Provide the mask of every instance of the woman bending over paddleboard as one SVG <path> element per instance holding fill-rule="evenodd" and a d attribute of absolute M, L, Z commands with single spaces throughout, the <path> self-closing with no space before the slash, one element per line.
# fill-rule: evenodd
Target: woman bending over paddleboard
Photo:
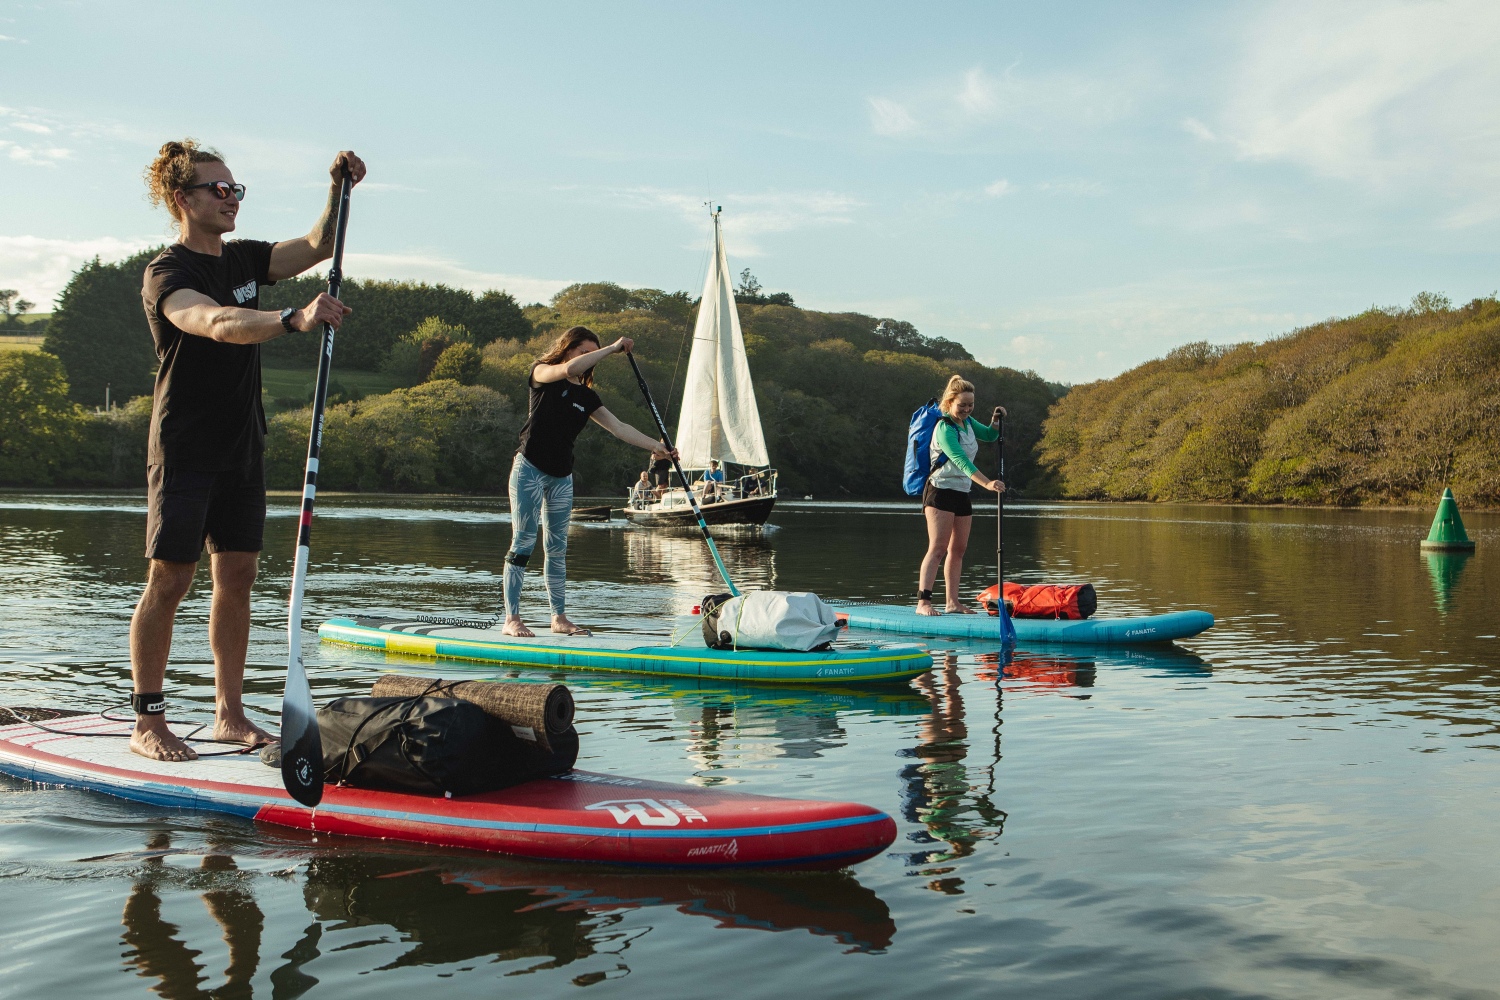
<path fill-rule="evenodd" d="M 998 440 L 998 420 L 1007 413 L 1003 407 L 996 407 L 990 425 L 982 425 L 970 417 L 975 405 L 973 384 L 955 374 L 949 381 L 939 405 L 944 417 L 938 422 L 932 438 L 929 460 L 933 468 L 922 494 L 929 544 L 920 569 L 917 614 L 936 615 L 931 592 L 940 563 L 944 569 L 947 613 L 974 613 L 963 605 L 960 588 L 962 565 L 972 525 L 971 485 L 1000 493 L 1006 488 L 1002 482 L 985 477 L 973 464 L 979 441 L 992 442 Z"/>
<path fill-rule="evenodd" d="M 669 454 L 658 441 L 622 422 L 602 406 L 602 400 L 592 388 L 594 367 L 610 355 L 630 351 L 634 341 L 623 337 L 603 349 L 596 335 L 586 327 L 575 326 L 562 333 L 551 349 L 532 366 L 529 378 L 530 396 L 528 417 L 520 432 L 520 444 L 513 461 L 509 484 L 512 526 L 512 538 L 504 573 L 505 635 L 534 636 L 520 617 L 520 598 L 525 569 L 541 529 L 545 555 L 545 582 L 552 613 L 551 632 L 567 635 L 589 635 L 588 631 L 572 623 L 565 615 L 565 572 L 567 537 L 573 498 L 574 441 L 590 419 L 619 439 L 663 458 Z"/>

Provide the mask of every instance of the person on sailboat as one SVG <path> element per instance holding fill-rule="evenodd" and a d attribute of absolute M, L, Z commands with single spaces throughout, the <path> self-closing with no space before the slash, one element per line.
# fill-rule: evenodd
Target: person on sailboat
<path fill-rule="evenodd" d="M 935 470 L 929 475 L 922 495 L 929 543 L 919 570 L 918 615 L 938 615 L 932 603 L 932 590 L 940 563 L 943 567 L 946 594 L 945 611 L 949 613 L 974 613 L 963 604 L 960 588 L 963 561 L 972 525 L 972 507 L 969 494 L 973 484 L 1000 494 L 1006 488 L 1002 482 L 986 477 L 973 464 L 979 441 L 993 442 L 999 438 L 998 423 L 1007 411 L 997 405 L 989 425 L 980 424 L 971 417 L 975 404 L 973 384 L 956 374 L 950 379 L 938 405 L 944 414 L 933 434 L 929 461 Z"/>
<path fill-rule="evenodd" d="M 590 419 L 621 440 L 664 459 L 677 457 L 675 449 L 669 452 L 661 443 L 612 415 L 592 387 L 595 366 L 611 355 L 631 351 L 634 341 L 624 337 L 603 348 L 595 332 L 578 325 L 562 333 L 549 351 L 533 364 L 528 381 L 530 392 L 528 417 L 521 430 L 509 482 L 512 537 L 504 571 L 503 592 L 506 620 L 502 630 L 507 635 L 527 637 L 535 635 L 520 618 L 520 598 L 525 570 L 541 530 L 545 555 L 544 577 L 552 614 L 551 632 L 567 635 L 589 635 L 588 631 L 572 623 L 565 614 L 565 571 L 567 536 L 573 500 L 574 441 Z"/>
<path fill-rule="evenodd" d="M 653 459 L 650 465 L 649 473 L 655 485 L 655 495 L 658 500 L 670 488 L 670 479 L 673 469 L 672 462 L 666 458 Z"/>
<path fill-rule="evenodd" d="M 703 476 L 705 499 L 708 503 L 720 500 L 725 481 L 725 475 L 717 460 L 710 460 L 710 467 Z"/>
<path fill-rule="evenodd" d="M 642 470 L 638 481 L 633 486 L 630 492 L 629 500 L 633 505 L 642 506 L 655 498 L 655 491 L 652 485 L 649 471 Z"/>

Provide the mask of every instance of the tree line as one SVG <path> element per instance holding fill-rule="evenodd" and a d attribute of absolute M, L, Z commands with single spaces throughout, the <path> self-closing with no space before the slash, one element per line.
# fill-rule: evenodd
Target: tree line
<path fill-rule="evenodd" d="M 385 372 L 401 386 L 393 392 L 336 402 L 328 410 L 321 484 L 326 489 L 504 492 L 517 432 L 526 412 L 528 368 L 563 328 L 587 324 L 607 343 L 622 335 L 637 340 L 636 356 L 674 428 L 697 302 L 685 293 L 590 282 L 566 287 L 548 303 L 523 307 L 505 292 L 472 293 L 439 285 L 345 279 L 344 298 L 355 310 L 339 333 L 334 368 Z M 909 322 L 854 313 L 827 313 L 797 308 L 784 293 L 762 294 L 757 282 L 752 300 L 739 308 L 770 455 L 786 492 L 824 497 L 898 497 L 907 418 L 957 371 L 976 383 L 981 405 L 1010 407 L 1008 481 L 1023 490 L 1038 472 L 1033 451 L 1055 391 L 1033 373 L 984 366 L 953 340 L 925 337 Z M 90 262 L 76 272 L 58 301 L 41 351 L 0 357 L 0 484 L 20 486 L 80 485 L 136 487 L 142 482 L 155 356 L 140 300 L 141 272 L 156 250 L 116 263 Z M 576 477 L 580 494 L 620 494 L 643 468 L 645 455 L 594 429 L 579 438 Z M 268 421 L 267 472 L 271 488 L 294 488 L 300 479 L 309 415 L 306 408 L 277 413 Z M 626 364 L 611 358 L 598 369 L 596 387 L 614 413 L 648 432 L 653 425 Z M 318 340 L 314 334 L 293 334 L 264 345 L 266 367 L 314 370 Z M 263 289 L 262 308 L 304 304 L 325 286 L 317 276 L 304 276 Z M 100 413 L 106 386 L 122 407 Z"/>
<path fill-rule="evenodd" d="M 1443 296 L 1423 292 L 1406 308 L 1372 309 L 1352 317 L 1323 322 L 1266 342 L 1229 345 L 1189 344 L 1114 378 L 1074 388 L 1054 405 L 1038 450 L 1047 489 L 1065 498 L 1327 504 L 1428 504 L 1447 485 L 1464 504 L 1500 506 L 1500 302 L 1489 296 L 1456 308 Z"/>

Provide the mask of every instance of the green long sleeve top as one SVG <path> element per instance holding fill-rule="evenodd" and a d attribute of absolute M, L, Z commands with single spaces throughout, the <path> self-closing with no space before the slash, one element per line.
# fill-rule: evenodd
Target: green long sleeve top
<path fill-rule="evenodd" d="M 939 453 L 947 456 L 948 462 L 934 473 L 933 482 L 936 487 L 967 491 L 972 482 L 971 477 L 979 473 L 972 461 L 978 452 L 978 442 L 995 442 L 999 435 L 998 428 L 980 423 L 970 415 L 961 426 L 956 426 L 950 418 L 939 421 L 934 432 L 931 459 L 935 462 Z"/>

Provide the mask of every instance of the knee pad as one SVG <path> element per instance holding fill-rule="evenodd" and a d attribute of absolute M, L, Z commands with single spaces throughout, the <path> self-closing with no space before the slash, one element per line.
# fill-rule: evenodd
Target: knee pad
<path fill-rule="evenodd" d="M 527 566 L 531 552 L 524 553 L 512 552 L 507 555 L 507 561 L 514 565 L 523 569 Z"/>

